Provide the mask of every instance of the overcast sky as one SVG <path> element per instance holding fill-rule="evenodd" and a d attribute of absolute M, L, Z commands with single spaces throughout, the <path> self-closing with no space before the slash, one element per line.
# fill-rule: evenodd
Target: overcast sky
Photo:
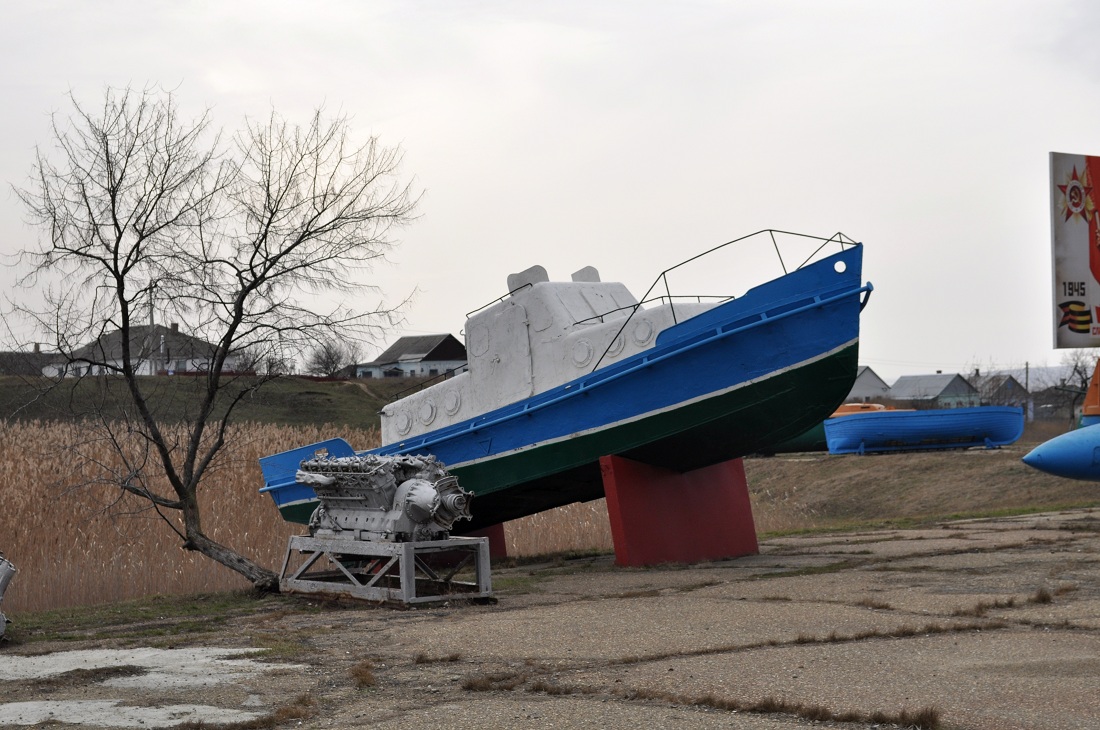
<path fill-rule="evenodd" d="M 466 313 L 505 293 L 506 275 L 542 263 L 556 281 L 589 264 L 641 294 L 660 270 L 706 248 L 759 229 L 774 228 L 826 236 L 840 231 L 865 244 L 864 275 L 876 288 L 861 321 L 861 359 L 890 381 L 901 374 L 1059 363 L 1063 353 L 1052 348 L 1048 154 L 1052 151 L 1100 155 L 1100 5 L 1092 0 L 895 2 L 873 1 L 689 1 L 275 2 L 0 2 L 0 180 L 0 252 L 11 253 L 36 240 L 9 185 L 25 185 L 36 143 L 48 143 L 50 113 L 67 113 L 66 93 L 96 101 L 106 84 L 176 88 L 187 112 L 212 106 L 215 123 L 230 129 L 275 110 L 302 122 L 317 105 L 352 115 L 355 134 L 404 149 L 404 173 L 424 193 L 420 219 L 404 232 L 392 266 L 375 272 L 392 302 L 418 288 L 402 334 L 461 333 Z"/>

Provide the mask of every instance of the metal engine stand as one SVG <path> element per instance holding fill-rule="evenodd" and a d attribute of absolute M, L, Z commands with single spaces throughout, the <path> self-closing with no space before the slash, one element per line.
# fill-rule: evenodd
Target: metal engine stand
<path fill-rule="evenodd" d="M 434 457 L 359 455 L 334 458 L 319 456 L 302 462 L 295 481 L 312 486 L 320 502 L 309 521 L 310 536 L 291 536 L 280 576 L 280 587 L 282 591 L 344 595 L 362 599 L 410 604 L 461 598 L 472 599 L 492 597 L 488 538 L 449 537 L 449 530 L 457 519 L 469 519 L 471 497 Z M 474 580 L 457 580 L 455 576 L 472 567 Z"/>

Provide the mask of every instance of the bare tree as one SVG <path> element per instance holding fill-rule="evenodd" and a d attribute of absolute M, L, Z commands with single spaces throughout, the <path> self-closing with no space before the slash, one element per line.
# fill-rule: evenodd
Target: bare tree
<path fill-rule="evenodd" d="M 42 295 L 42 304 L 29 304 L 30 294 L 12 304 L 14 311 L 26 316 L 63 356 L 63 374 L 104 374 L 101 388 L 125 393 L 122 402 L 105 399 L 97 415 L 95 437 L 112 445 L 118 463 L 89 465 L 98 480 L 147 501 L 178 534 L 185 549 L 195 550 L 241 573 L 259 588 L 276 589 L 276 574 L 206 536 L 198 497 L 227 441 L 235 406 L 280 371 L 276 367 L 254 377 L 228 372 L 237 352 L 246 351 L 253 362 L 279 362 L 338 331 L 368 340 L 396 321 L 397 308 L 378 305 L 366 312 L 343 306 L 321 310 L 313 296 L 335 293 L 345 302 L 381 295 L 361 280 L 393 245 L 394 230 L 412 220 L 417 202 L 408 185 L 398 180 L 400 153 L 371 139 L 361 146 L 351 144 L 347 118 L 328 118 L 318 110 L 304 126 L 294 126 L 275 113 L 226 137 L 212 129 L 208 111 L 191 120 L 182 116 L 172 92 L 107 88 L 101 107 L 90 109 L 72 98 L 73 115 L 54 119 L 50 148 L 39 147 L 30 184 L 16 191 L 33 221 L 46 235 L 38 246 L 21 252 L 28 273 L 22 285 Z M 143 377 L 147 327 L 156 313 L 210 344 L 209 362 L 181 426 L 165 427 L 154 396 L 160 379 Z"/>
<path fill-rule="evenodd" d="M 1097 351 L 1093 349 L 1080 348 L 1065 350 L 1062 354 L 1061 363 L 1065 371 L 1065 377 L 1057 387 L 1058 391 L 1062 393 L 1064 399 L 1068 402 L 1069 412 L 1075 416 L 1077 407 L 1083 400 L 1086 393 L 1097 363 Z"/>
<path fill-rule="evenodd" d="M 328 377 L 335 377 L 345 368 L 356 363 L 361 355 L 361 348 L 357 342 L 342 339 L 328 338 L 317 343 L 308 353 L 305 365 L 306 372 L 316 375 Z"/>

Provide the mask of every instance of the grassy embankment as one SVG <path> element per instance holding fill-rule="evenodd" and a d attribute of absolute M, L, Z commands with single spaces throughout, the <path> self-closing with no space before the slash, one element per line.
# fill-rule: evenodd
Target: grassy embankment
<path fill-rule="evenodd" d="M 234 421 L 291 426 L 319 426 L 330 425 L 364 429 L 377 428 L 379 424 L 378 411 L 402 391 L 422 382 L 396 379 L 340 381 L 316 381 L 300 378 L 288 377 L 269 382 L 242 400 L 235 410 Z M 122 412 L 130 397 L 119 379 L 101 377 L 65 380 L 51 388 L 48 380 L 0 376 L 0 419 L 28 421 L 70 422 L 103 414 L 113 417 Z M 153 411 L 161 422 L 171 423 L 185 419 L 197 403 L 203 383 L 200 377 L 151 377 L 142 379 Z M 243 378 L 245 385 L 256 380 Z"/>

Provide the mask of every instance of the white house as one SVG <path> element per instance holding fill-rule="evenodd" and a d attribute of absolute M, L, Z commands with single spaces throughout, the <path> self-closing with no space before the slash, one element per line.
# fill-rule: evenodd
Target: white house
<path fill-rule="evenodd" d="M 129 348 L 136 375 L 144 375 L 208 372 L 217 346 L 180 331 L 177 324 L 167 325 L 138 325 L 130 327 Z M 121 366 L 123 359 L 123 338 L 120 329 L 105 334 L 67 355 L 57 355 L 53 361 L 42 368 L 42 374 L 53 378 L 106 374 Z M 240 365 L 238 355 L 231 354 L 226 360 L 222 369 L 227 372 L 237 370 Z"/>
<path fill-rule="evenodd" d="M 890 386 L 868 366 L 858 366 L 857 376 L 849 395 L 845 398 L 845 403 L 860 403 L 879 402 L 886 397 Z"/>
<path fill-rule="evenodd" d="M 464 371 L 467 363 L 466 347 L 450 334 L 430 335 L 401 337 L 373 361 L 355 366 L 354 377 L 361 378 L 408 377 L 430 377 Z"/>
<path fill-rule="evenodd" d="M 933 375 L 912 375 L 902 376 L 891 386 L 888 396 L 893 401 L 920 408 L 944 408 L 975 407 L 981 405 L 980 392 L 959 374 L 937 373 Z"/>

